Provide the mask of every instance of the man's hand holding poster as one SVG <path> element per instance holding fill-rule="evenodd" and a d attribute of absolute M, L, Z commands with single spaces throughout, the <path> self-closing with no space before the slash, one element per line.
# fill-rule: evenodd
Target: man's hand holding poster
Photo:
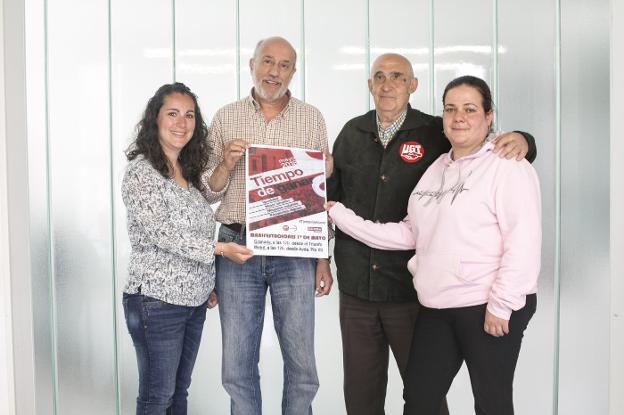
<path fill-rule="evenodd" d="M 247 204 L 246 208 L 247 246 L 256 255 L 326 258 L 328 254 L 328 241 L 327 216 L 323 206 L 326 200 L 325 191 L 325 165 L 322 151 L 268 146 L 251 146 L 246 153 L 246 170 Z"/>

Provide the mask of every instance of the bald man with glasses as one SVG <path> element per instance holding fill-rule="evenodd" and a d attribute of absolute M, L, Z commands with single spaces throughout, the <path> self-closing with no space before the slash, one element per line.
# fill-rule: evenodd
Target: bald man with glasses
<path fill-rule="evenodd" d="M 441 118 L 420 112 L 409 105 L 409 96 L 417 90 L 418 83 L 409 60 L 399 54 L 383 54 L 373 62 L 368 86 L 376 108 L 347 122 L 337 137 L 333 148 L 334 170 L 327 183 L 328 200 L 340 201 L 364 219 L 381 222 L 398 222 L 406 216 L 408 199 L 418 180 L 433 161 L 450 150 L 450 145 L 443 133 Z M 414 326 L 420 306 L 406 264 L 415 251 L 384 251 L 370 248 L 337 229 L 334 252 L 340 296 L 340 321 L 343 346 L 344 394 L 347 413 L 351 415 L 383 415 L 388 374 L 389 350 L 393 354 L 402 377 L 405 376 Z M 495 151 L 502 157 L 534 160 L 536 153 L 533 137 L 525 133 L 512 132 L 497 138 Z M 448 414 L 447 404 L 442 402 L 440 414 Z"/>

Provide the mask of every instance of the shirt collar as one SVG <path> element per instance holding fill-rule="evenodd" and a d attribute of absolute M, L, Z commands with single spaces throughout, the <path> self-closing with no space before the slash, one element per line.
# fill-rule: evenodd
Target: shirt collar
<path fill-rule="evenodd" d="M 399 129 L 402 125 L 405 120 L 407 112 L 407 108 L 400 113 L 400 114 L 396 120 L 386 128 L 382 128 L 379 116 L 379 115 L 376 111 L 376 120 L 378 129 L 380 132 L 391 131 L 395 131 Z"/>
<path fill-rule="evenodd" d="M 259 103 L 254 96 L 254 88 L 252 87 L 248 98 L 249 104 L 253 107 L 256 112 L 261 112 L 261 107 Z M 286 90 L 286 96 L 289 98 L 286 106 L 282 110 L 278 116 L 282 116 L 288 112 L 291 106 L 292 101 L 291 97 L 292 98 L 290 90 Z"/>
<path fill-rule="evenodd" d="M 386 128 L 382 128 L 378 113 L 376 116 L 376 120 L 378 129 L 378 135 L 382 145 L 383 145 L 385 148 L 392 139 L 403 124 L 406 118 L 407 112 L 407 107 L 399 116 L 395 121 Z"/>

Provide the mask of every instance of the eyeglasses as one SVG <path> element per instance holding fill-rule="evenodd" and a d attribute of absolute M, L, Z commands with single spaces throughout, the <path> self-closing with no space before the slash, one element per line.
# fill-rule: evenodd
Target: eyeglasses
<path fill-rule="evenodd" d="M 408 79 L 406 75 L 400 72 L 390 72 L 388 75 L 382 72 L 378 72 L 373 75 L 372 81 L 373 79 L 373 84 L 378 85 L 382 85 L 388 80 L 392 86 L 399 86 L 407 83 Z"/>

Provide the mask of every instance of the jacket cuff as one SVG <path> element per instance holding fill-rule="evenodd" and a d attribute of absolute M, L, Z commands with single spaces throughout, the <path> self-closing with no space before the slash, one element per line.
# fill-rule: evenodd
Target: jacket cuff
<path fill-rule="evenodd" d="M 520 134 L 524 137 L 527 142 L 528 146 L 528 151 L 525 157 L 525 159 L 531 163 L 536 159 L 537 154 L 537 150 L 535 141 L 534 137 L 530 134 L 526 132 L 516 130 L 515 133 L 519 133 Z"/>

